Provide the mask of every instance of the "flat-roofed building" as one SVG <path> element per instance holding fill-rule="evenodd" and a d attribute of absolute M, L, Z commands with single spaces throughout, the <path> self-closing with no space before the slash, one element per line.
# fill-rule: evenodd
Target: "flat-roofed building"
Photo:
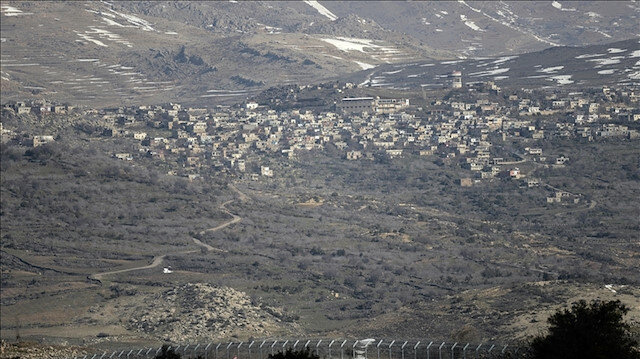
<path fill-rule="evenodd" d="M 352 98 L 343 98 L 338 106 L 340 110 L 346 113 L 361 112 L 370 112 L 374 111 L 375 101 L 373 97 L 356 97 Z"/>

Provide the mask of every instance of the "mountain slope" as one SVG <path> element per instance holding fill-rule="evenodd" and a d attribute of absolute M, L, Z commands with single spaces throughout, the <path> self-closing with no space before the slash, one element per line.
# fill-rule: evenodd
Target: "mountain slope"
<path fill-rule="evenodd" d="M 325 33 L 305 33 L 297 30 L 308 17 L 290 9 L 275 9 L 269 15 L 279 20 L 267 25 L 266 13 L 253 8 L 272 6 L 259 3 L 244 3 L 118 2 L 111 4 L 104 2 L 9 2 L 2 6 L 2 101 L 39 97 L 82 104 L 110 104 L 177 101 L 188 102 L 240 98 L 262 88 L 277 84 L 315 82 L 330 76 L 350 73 L 382 63 L 399 62 L 431 55 L 440 58 L 453 57 L 451 53 L 433 51 L 429 53 L 372 23 L 361 24 L 357 18 L 345 18 L 327 28 Z M 358 49 L 343 47 L 348 43 L 355 43 Z M 264 14 L 254 19 L 243 14 Z"/>
<path fill-rule="evenodd" d="M 510 56 L 477 58 L 468 60 L 426 61 L 397 65 L 385 65 L 355 75 L 349 79 L 367 86 L 393 89 L 408 88 L 438 88 L 449 87 L 450 75 L 455 71 L 462 71 L 463 84 L 481 81 L 493 81 L 500 86 L 508 87 L 539 88 L 554 86 L 573 86 L 577 85 L 590 87 L 620 84 L 640 83 L 640 42 L 638 38 L 606 44 L 581 47 L 554 47 L 542 51 Z"/>
<path fill-rule="evenodd" d="M 385 28 L 406 34 L 431 47 L 457 52 L 462 55 L 473 56 L 494 56 L 506 54 L 515 54 L 540 50 L 552 46 L 581 46 L 604 43 L 631 38 L 638 35 L 638 19 L 640 15 L 640 5 L 634 1 L 586 1 L 582 2 L 544 1 L 459 1 L 418 1 L 405 2 L 387 1 L 376 2 L 374 6 L 364 1 L 341 2 L 325 1 L 321 3 L 338 16 L 353 14 L 372 19 Z"/>
<path fill-rule="evenodd" d="M 540 50 L 556 44 L 580 46 L 636 36 L 639 7 L 635 2 L 593 2 L 564 4 L 557 2 L 316 2 L 266 2 L 262 1 L 240 2 L 123 1 L 113 2 L 3 2 L 0 13 L 2 38 L 1 56 L 2 101 L 38 98 L 96 106 L 168 102 L 211 104 L 242 99 L 270 86 L 295 83 L 306 84 L 337 78 L 346 78 L 353 73 L 380 65 L 437 61 Z"/>

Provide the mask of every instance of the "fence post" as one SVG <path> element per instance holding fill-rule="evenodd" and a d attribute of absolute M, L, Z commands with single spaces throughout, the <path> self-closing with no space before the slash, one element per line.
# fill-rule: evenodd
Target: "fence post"
<path fill-rule="evenodd" d="M 380 359 L 380 345 L 382 344 L 383 340 L 382 338 L 376 346 L 377 350 L 377 359 Z"/>
<path fill-rule="evenodd" d="M 322 341 L 322 339 L 320 339 L 316 345 L 316 356 L 320 357 L 319 356 L 319 346 Z"/>
<path fill-rule="evenodd" d="M 143 347 L 142 349 L 140 349 L 136 355 L 137 356 L 139 357 L 144 349 Z"/>
<path fill-rule="evenodd" d="M 145 354 L 145 357 L 147 357 L 149 353 L 152 349 L 153 348 L 149 348 Z"/>
<path fill-rule="evenodd" d="M 405 358 L 404 353 L 404 349 L 408 342 L 409 341 L 405 341 L 403 345 L 401 347 L 401 355 L 402 359 L 404 359 Z"/>
<path fill-rule="evenodd" d="M 208 351 L 209 347 L 213 344 L 210 342 L 205 348 L 204 350 L 205 354 L 204 352 L 205 356 L 205 359 L 208 359 Z"/>
<path fill-rule="evenodd" d="M 332 359 L 331 352 L 331 347 L 335 341 L 336 340 L 333 340 L 329 343 L 328 348 L 329 359 Z"/>
<path fill-rule="evenodd" d="M 239 359 L 240 357 L 240 347 L 242 346 L 243 342 L 240 342 L 237 348 L 237 357 L 235 358 Z"/>
<path fill-rule="evenodd" d="M 358 344 L 359 340 L 356 340 L 352 346 L 352 358 L 356 358 L 355 346 Z"/>
<path fill-rule="evenodd" d="M 295 349 L 300 340 L 296 340 L 292 347 L 295 351 Z"/>
<path fill-rule="evenodd" d="M 482 343 L 480 343 L 476 349 L 475 352 L 475 356 L 473 357 L 477 359 L 478 358 L 478 354 L 479 350 L 482 345 Z"/>
<path fill-rule="evenodd" d="M 439 349 L 439 359 L 442 359 L 442 348 L 445 344 L 445 342 L 442 342 L 441 346 L 440 344 L 438 351 Z"/>
<path fill-rule="evenodd" d="M 488 351 L 489 354 L 493 349 L 494 349 L 495 345 L 496 344 L 493 344 Z"/>
<path fill-rule="evenodd" d="M 455 354 L 454 350 L 457 345 L 457 342 L 455 342 L 451 348 L 451 359 L 454 359 L 455 355 Z"/>
<path fill-rule="evenodd" d="M 287 340 L 283 343 L 282 348 L 283 354 L 285 351 L 286 344 L 290 341 L 288 340 Z"/>
<path fill-rule="evenodd" d="M 433 341 L 431 341 L 428 345 L 426 349 L 427 349 L 427 359 L 430 359 L 430 348 L 433 344 Z"/>
<path fill-rule="evenodd" d="M 214 353 L 215 359 L 219 359 L 218 350 L 222 343 L 218 343 L 218 344 L 215 349 L 215 355 Z"/>
<path fill-rule="evenodd" d="M 232 344 L 233 346 L 233 342 L 231 342 L 227 345 L 226 349 L 227 355 L 227 359 L 230 359 L 230 348 Z"/>
<path fill-rule="evenodd" d="M 417 349 L 420 344 L 420 341 L 418 341 L 416 345 L 415 345 L 413 349 L 414 351 L 414 359 L 417 359 Z"/>
<path fill-rule="evenodd" d="M 94 358 L 98 355 L 96 354 L 95 353 L 91 359 L 96 359 Z"/>
<path fill-rule="evenodd" d="M 389 346 L 388 348 L 389 350 L 389 359 L 392 359 L 392 349 L 391 349 L 395 342 L 395 340 L 392 340 L 392 341 Z"/>
<path fill-rule="evenodd" d="M 340 347 L 341 349 L 341 359 L 344 359 L 344 350 L 343 348 L 347 341 L 348 340 L 344 340 Z"/>
<path fill-rule="evenodd" d="M 122 350 L 118 356 L 118 358 L 120 358 L 124 352 L 124 350 Z"/>
<path fill-rule="evenodd" d="M 259 347 L 260 352 L 260 356 L 259 359 L 262 359 L 263 357 L 263 349 L 262 349 L 264 345 L 266 342 L 266 340 L 263 340 L 263 341 Z"/>
<path fill-rule="evenodd" d="M 274 346 L 276 345 L 277 341 L 278 340 L 274 341 L 272 345 L 271 346 L 271 355 L 275 354 L 274 353 Z"/>
<path fill-rule="evenodd" d="M 470 344 L 471 343 L 467 343 L 463 348 L 463 359 L 466 359 L 466 351 L 468 347 Z"/>
<path fill-rule="evenodd" d="M 188 348 L 190 345 L 191 344 L 187 344 L 184 348 L 183 350 L 183 354 L 186 355 L 186 352 Z"/>
<path fill-rule="evenodd" d="M 201 344 L 197 344 L 194 348 L 193 350 L 193 354 L 191 354 L 195 357 L 196 356 L 196 352 L 200 345 Z"/>
<path fill-rule="evenodd" d="M 249 344 L 248 349 L 248 359 L 251 359 L 251 348 L 255 341 L 253 341 Z"/>
<path fill-rule="evenodd" d="M 505 353 L 506 349 L 508 346 L 509 345 L 505 345 L 501 352 L 503 355 Z"/>

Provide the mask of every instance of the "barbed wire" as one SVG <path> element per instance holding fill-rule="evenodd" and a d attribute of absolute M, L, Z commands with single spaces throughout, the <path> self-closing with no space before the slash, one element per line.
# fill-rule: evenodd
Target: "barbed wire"
<path fill-rule="evenodd" d="M 524 357 L 525 351 L 517 345 L 500 343 L 476 343 L 447 341 L 418 340 L 352 339 L 294 339 L 270 339 L 230 342 L 219 342 L 176 344 L 166 344 L 166 350 L 172 350 L 184 358 L 225 359 L 265 359 L 270 355 L 289 350 L 307 350 L 321 358 L 331 359 L 455 359 L 488 358 L 507 355 L 511 358 Z M 67 358 L 68 359 L 127 359 L 154 358 L 162 352 L 163 346 L 146 348 L 123 349 Z"/>

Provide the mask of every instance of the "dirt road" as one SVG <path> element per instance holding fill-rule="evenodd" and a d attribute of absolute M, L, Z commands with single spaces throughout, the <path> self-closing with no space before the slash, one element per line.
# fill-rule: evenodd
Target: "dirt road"
<path fill-rule="evenodd" d="M 197 252 L 197 250 L 189 250 L 180 252 L 170 253 L 154 257 L 152 263 L 148 265 L 112 271 L 110 271 L 94 274 L 89 276 L 89 279 L 101 281 L 105 276 L 122 273 L 159 267 L 163 262 L 167 255 L 172 254 L 188 254 Z M 232 213 L 225 208 L 226 205 L 234 201 L 233 199 L 220 204 L 220 209 L 231 216 L 232 216 L 232 219 L 217 226 L 201 231 L 200 234 L 218 231 L 231 225 L 239 222 L 243 219 L 237 215 Z M 226 250 L 214 247 L 199 240 L 199 239 L 192 237 L 193 242 L 197 245 L 204 248 L 208 251 L 226 252 Z M 240 200 L 245 201 L 249 199 L 245 194 L 241 192 L 233 185 L 229 185 L 230 188 L 239 194 Z"/>

